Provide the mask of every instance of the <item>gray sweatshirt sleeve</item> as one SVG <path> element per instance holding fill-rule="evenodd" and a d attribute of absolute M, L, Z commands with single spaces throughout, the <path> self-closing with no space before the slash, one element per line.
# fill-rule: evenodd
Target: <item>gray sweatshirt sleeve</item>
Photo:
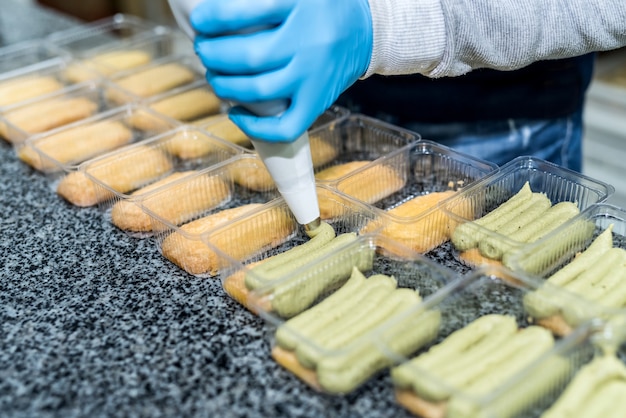
<path fill-rule="evenodd" d="M 626 0 L 368 0 L 373 20 L 373 49 L 369 67 L 364 77 L 377 73 L 385 75 L 418 73 L 431 77 L 453 76 L 463 74 L 478 68 L 491 68 L 503 70 L 511 70 L 523 67 L 535 61 L 571 57 L 594 51 L 608 50 L 626 46 Z"/>

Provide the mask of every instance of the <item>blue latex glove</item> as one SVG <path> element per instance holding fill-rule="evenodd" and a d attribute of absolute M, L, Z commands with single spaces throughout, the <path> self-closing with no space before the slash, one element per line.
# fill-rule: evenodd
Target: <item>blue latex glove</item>
<path fill-rule="evenodd" d="M 369 64 L 373 41 L 371 17 L 367 0 L 204 0 L 191 13 L 190 22 L 198 34 L 195 41 L 196 52 L 207 69 L 207 80 L 220 98 L 240 103 L 251 103 L 286 100 L 287 109 L 278 116 L 257 116 L 240 106 L 233 107 L 230 118 L 249 136 L 266 141 L 291 142 L 308 129 L 319 115 L 332 105 L 341 93 L 365 73 Z"/>

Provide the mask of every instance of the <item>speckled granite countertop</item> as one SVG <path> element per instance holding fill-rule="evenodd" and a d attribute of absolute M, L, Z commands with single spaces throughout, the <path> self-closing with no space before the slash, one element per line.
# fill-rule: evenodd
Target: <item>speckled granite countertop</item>
<path fill-rule="evenodd" d="M 66 203 L 56 195 L 50 180 L 18 161 L 11 147 L 2 141 L 0 151 L 0 417 L 76 417 L 80 416 L 179 417 L 253 416 L 282 417 L 401 417 L 409 415 L 394 403 L 390 378 L 384 373 L 348 397 L 329 397 L 314 392 L 271 360 L 268 331 L 262 320 L 252 315 L 224 294 L 218 281 L 196 279 L 163 259 L 152 241 L 131 238 L 111 225 L 97 209 L 79 209 Z M 73 22 L 39 8 L 5 0 L 0 15 L 2 44 L 40 37 L 65 27 Z"/>

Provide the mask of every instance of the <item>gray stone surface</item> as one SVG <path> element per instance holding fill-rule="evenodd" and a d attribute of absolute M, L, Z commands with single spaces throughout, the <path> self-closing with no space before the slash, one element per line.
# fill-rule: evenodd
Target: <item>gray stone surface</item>
<path fill-rule="evenodd" d="M 132 238 L 112 226 L 97 208 L 81 209 L 71 206 L 56 195 L 52 181 L 18 160 L 11 146 L 0 140 L 0 417 L 99 417 L 103 416 L 148 417 L 170 416 L 229 417 L 259 416 L 278 417 L 400 417 L 409 415 L 394 404 L 389 378 L 383 374 L 348 397 L 331 397 L 317 394 L 271 360 L 269 327 L 224 294 L 218 282 L 190 276 L 162 258 L 152 241 Z M 0 16 L 0 31 L 3 44 L 38 38 L 72 24 L 67 19 L 27 4 L 3 0 Z"/>

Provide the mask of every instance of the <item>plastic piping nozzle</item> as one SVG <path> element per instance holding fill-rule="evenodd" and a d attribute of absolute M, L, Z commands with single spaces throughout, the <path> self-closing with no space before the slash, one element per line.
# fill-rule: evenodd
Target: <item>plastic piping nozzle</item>
<path fill-rule="evenodd" d="M 253 146 L 262 160 L 276 184 L 279 191 L 299 223 L 305 226 L 307 230 L 315 229 L 320 224 L 320 211 L 317 196 L 308 133 L 304 132 L 296 141 L 289 143 L 275 143 L 256 140 L 252 140 Z"/>
<path fill-rule="evenodd" d="M 253 139 L 252 144 L 275 182 L 279 191 L 298 222 L 303 225 L 307 231 L 317 228 L 321 224 L 319 206 L 317 196 L 314 173 L 309 142 L 308 134 L 306 131 L 292 143 L 276 143 Z M 196 35 L 189 22 L 189 16 L 192 10 L 202 0 L 169 0 L 170 7 L 179 26 L 192 40 Z M 271 116 L 281 114 L 285 109 L 288 102 L 279 100 L 262 103 L 245 104 L 246 107 L 256 114 L 262 116 Z M 246 30 L 246 33 L 254 32 L 256 29 Z"/>

